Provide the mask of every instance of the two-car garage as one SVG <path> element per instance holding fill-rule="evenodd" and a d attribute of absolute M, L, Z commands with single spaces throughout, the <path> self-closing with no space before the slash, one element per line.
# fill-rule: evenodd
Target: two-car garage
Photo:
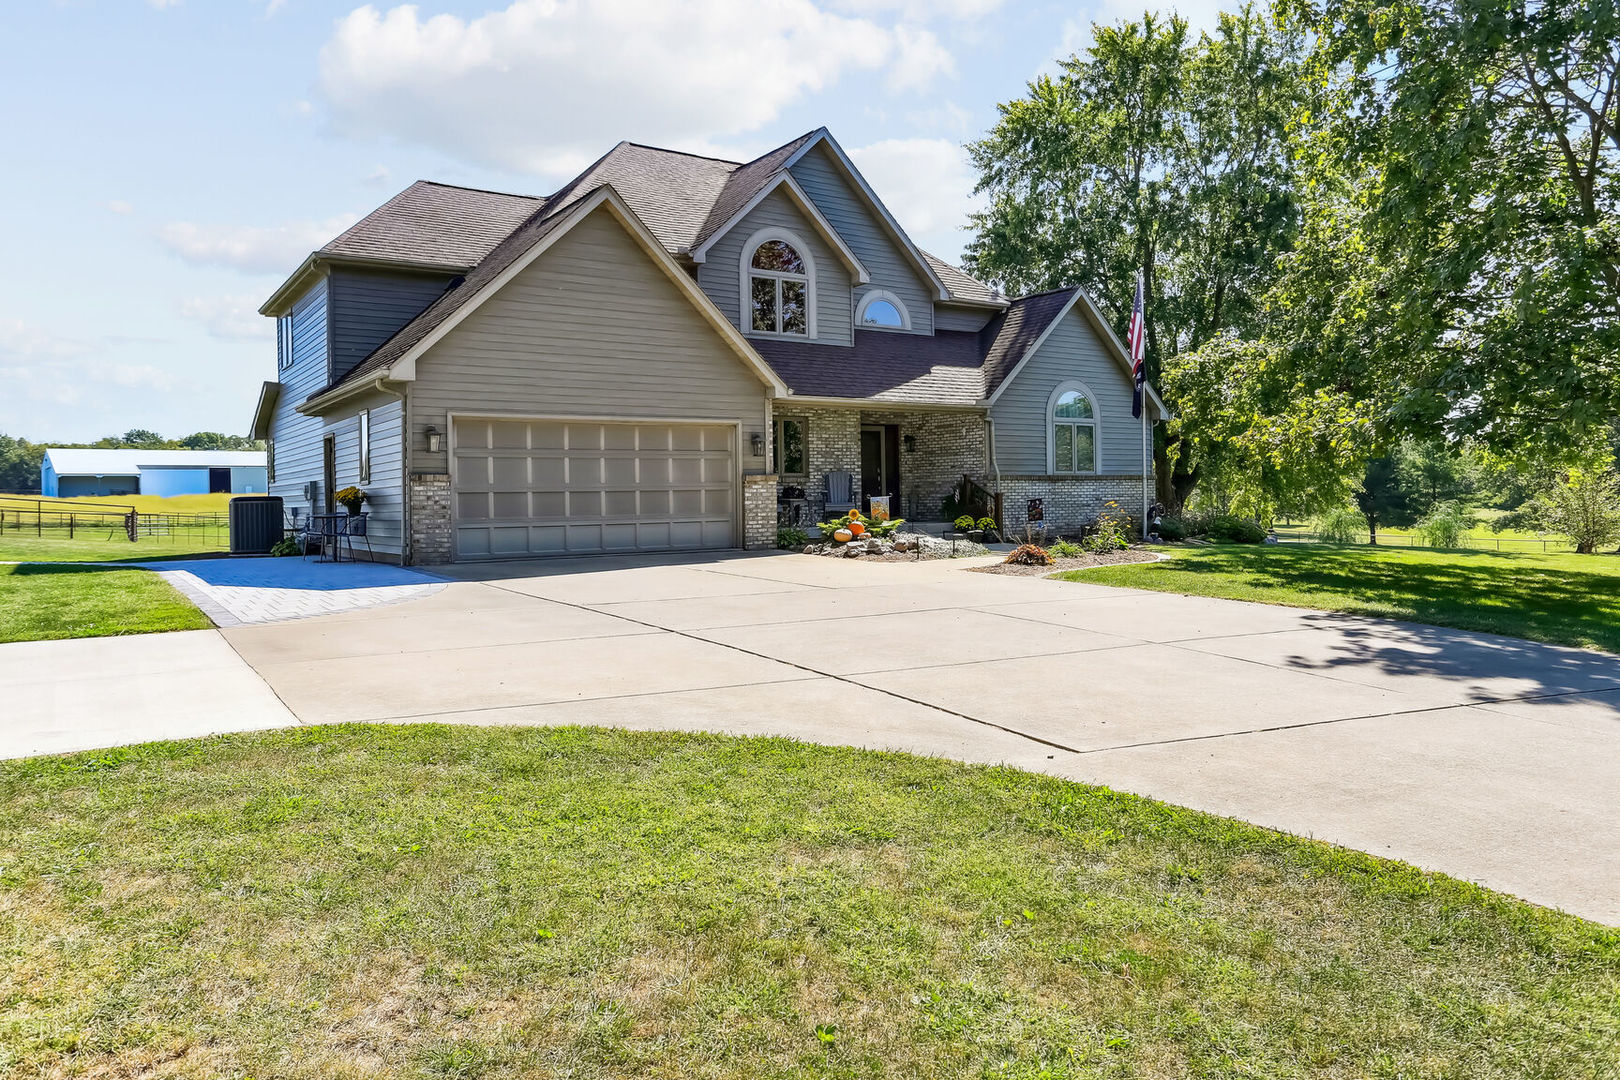
<path fill-rule="evenodd" d="M 455 417 L 451 425 L 453 516 L 457 560 L 503 559 L 556 555 L 652 552 L 736 547 L 739 472 L 735 455 L 739 432 L 737 424 Z"/>

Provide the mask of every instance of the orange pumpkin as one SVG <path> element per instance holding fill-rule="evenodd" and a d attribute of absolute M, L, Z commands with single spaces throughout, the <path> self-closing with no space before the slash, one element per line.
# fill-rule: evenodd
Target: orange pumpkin
<path fill-rule="evenodd" d="M 855 536 L 860 536 L 866 531 L 866 527 L 860 521 L 856 520 L 851 522 L 847 529 Z"/>
<path fill-rule="evenodd" d="M 835 531 L 833 535 L 834 542 L 843 543 L 851 541 L 853 534 L 850 529 L 842 528 Z"/>

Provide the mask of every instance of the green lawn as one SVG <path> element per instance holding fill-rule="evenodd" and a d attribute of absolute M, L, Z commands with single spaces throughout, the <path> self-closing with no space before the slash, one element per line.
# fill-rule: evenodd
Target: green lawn
<path fill-rule="evenodd" d="M 1170 559 L 1157 563 L 1110 566 L 1056 575 L 1067 580 L 1374 615 L 1620 652 L 1620 557 L 1598 555 L 1505 553 L 1305 544 L 1252 546 L 1230 545 L 1174 549 Z"/>
<path fill-rule="evenodd" d="M 148 538 L 133 543 L 121 534 L 109 539 L 104 531 L 68 540 L 64 534 L 39 538 L 27 533 L 15 532 L 0 534 L 0 562 L 38 561 L 51 562 L 148 561 L 219 553 L 229 550 L 228 534 L 221 530 L 216 537 L 205 533 L 196 537 Z"/>
<path fill-rule="evenodd" d="M 1612 1077 L 1620 1031 L 1620 933 L 1369 856 L 1119 794 L 1010 770 L 769 740 L 562 729 L 343 726 L 241 736 L 0 764 L 0 1066 L 6 1077 L 958 1077 L 1062 1080 L 1081 1077 Z"/>
<path fill-rule="evenodd" d="M 212 627 L 212 623 L 192 604 L 156 575 L 144 570 L 111 570 L 89 567 L 26 564 L 0 566 L 0 642 L 105 636 Z"/>

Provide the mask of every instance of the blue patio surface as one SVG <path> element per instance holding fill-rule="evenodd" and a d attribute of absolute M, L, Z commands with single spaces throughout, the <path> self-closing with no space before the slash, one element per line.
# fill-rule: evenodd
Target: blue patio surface
<path fill-rule="evenodd" d="M 285 557 L 250 557 L 188 560 L 170 560 L 125 564 L 161 572 L 185 572 L 210 586 L 311 591 L 332 591 L 440 583 L 444 578 L 414 570 L 382 563 L 360 562 L 323 562 Z"/>

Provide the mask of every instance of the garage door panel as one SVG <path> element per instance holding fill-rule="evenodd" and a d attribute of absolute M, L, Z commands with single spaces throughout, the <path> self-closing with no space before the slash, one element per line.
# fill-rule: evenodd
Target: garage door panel
<path fill-rule="evenodd" d="M 468 559 L 517 557 L 537 555 L 701 549 L 733 546 L 736 539 L 734 428 L 723 425 L 640 424 L 558 421 L 456 420 L 454 435 L 457 557 Z"/>

